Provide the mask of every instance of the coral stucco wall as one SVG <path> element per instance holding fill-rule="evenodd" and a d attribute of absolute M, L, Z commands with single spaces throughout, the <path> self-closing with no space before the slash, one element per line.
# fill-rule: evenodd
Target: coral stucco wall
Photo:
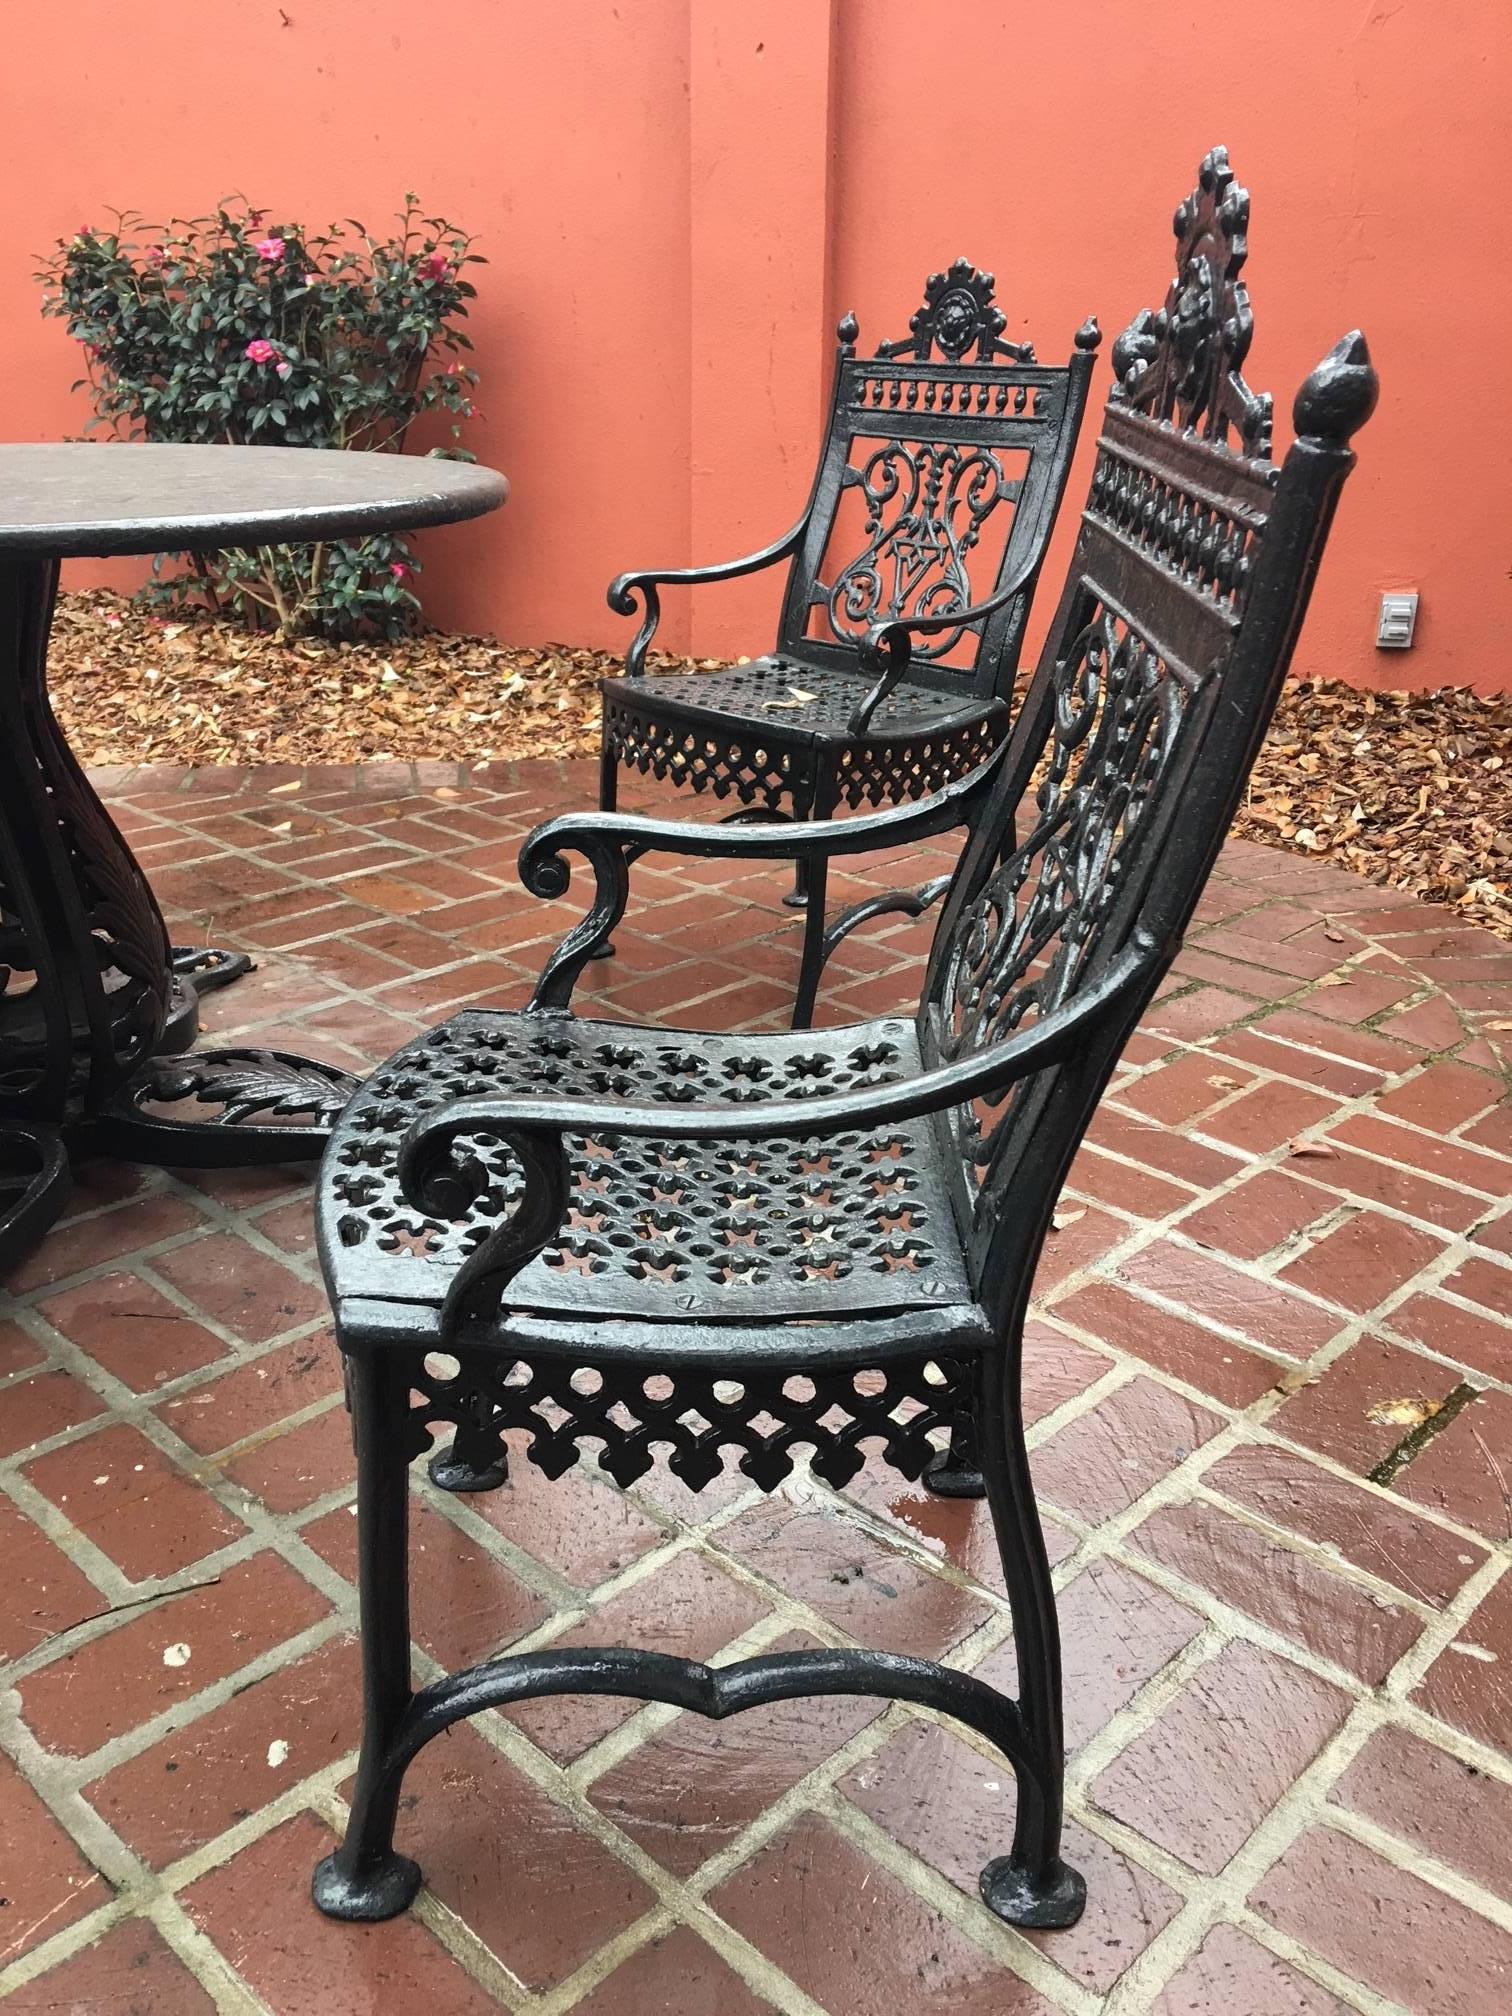
<path fill-rule="evenodd" d="M 620 567 L 730 557 L 785 527 L 805 493 L 838 312 L 854 306 L 866 340 L 902 333 L 927 271 L 962 253 L 995 270 L 1011 329 L 1057 357 L 1089 310 L 1111 336 L 1165 291 L 1171 212 L 1207 146 L 1223 139 L 1252 197 L 1253 384 L 1276 390 L 1282 443 L 1292 389 L 1338 334 L 1356 323 L 1368 332 L 1384 387 L 1299 653 L 1299 667 L 1373 684 L 1512 686 L 1512 515 L 1507 506 L 1512 249 L 1500 191 L 1512 166 L 1512 9 L 1500 0 L 1277 0 L 1220 13 L 1176 0 L 1063 0 L 1054 9 L 1001 0 L 609 0 L 453 0 L 434 10 L 383 0 L 266 0 L 189 9 L 165 0 L 72 0 L 10 18 L 3 108 L 10 191 L 0 230 L 0 436 L 54 438 L 82 423 L 68 339 L 38 315 L 32 254 L 118 203 L 162 215 L 239 191 L 276 213 L 382 218 L 407 186 L 483 235 L 489 266 L 474 321 L 485 415 L 470 440 L 515 486 L 503 517 L 431 536 L 423 549 L 435 617 L 521 641 L 623 642 L 602 590 Z M 713 653 L 761 648 L 776 584 L 706 590 L 669 612 L 666 640 Z M 1373 650 L 1376 598 L 1390 586 L 1421 589 L 1419 646 L 1408 656 Z M 1084 492 L 1091 427 L 1069 498 Z"/>

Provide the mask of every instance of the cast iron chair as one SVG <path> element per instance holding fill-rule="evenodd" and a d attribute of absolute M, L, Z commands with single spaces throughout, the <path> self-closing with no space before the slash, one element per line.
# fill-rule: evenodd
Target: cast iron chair
<path fill-rule="evenodd" d="M 803 1694 L 897 1696 L 959 1718 L 1006 1754 L 1019 1788 L 1011 1850 L 982 1871 L 982 1897 L 1017 1926 L 1068 1926 L 1084 1908 L 1085 1884 L 1060 1858 L 1063 1769 L 1060 1657 L 1053 1594 L 1026 1458 L 1019 1390 L 1021 1337 L 1036 1262 L 1066 1170 L 1125 1043 L 1178 949 L 1273 709 L 1376 381 L 1362 336 L 1346 336 L 1300 389 L 1295 442 L 1279 470 L 1268 459 L 1270 407 L 1238 375 L 1251 330 L 1240 270 L 1248 205 L 1219 150 L 1177 216 L 1178 276 L 1160 315 L 1142 315 L 1114 349 L 1115 384 L 1068 581 L 1034 680 L 1006 745 L 975 772 L 916 807 L 841 822 L 829 846 L 855 852 L 967 824 L 917 1015 L 798 1036 L 693 1035 L 574 1019 L 566 1005 L 572 982 L 623 908 L 629 854 L 648 848 L 763 860 L 783 857 L 794 838 L 768 826 L 711 828 L 592 813 L 555 820 L 526 841 L 521 870 L 535 893 L 560 892 L 569 848 L 592 861 L 599 900 L 558 952 L 525 1013 L 467 1012 L 401 1051 L 366 1082 L 336 1127 L 321 1179 L 320 1246 L 350 1380 L 356 1438 L 366 1716 L 353 1812 L 344 1845 L 316 1871 L 315 1900 L 332 1917 L 382 1919 L 411 1901 L 421 1872 L 392 1845 L 402 1778 L 416 1752 L 455 1721 L 489 1707 L 571 1690 L 661 1701 L 716 1717 Z M 872 1451 L 917 1478 L 945 1431 L 971 1429 L 1003 1556 L 1022 1691 L 1015 1702 L 970 1675 L 909 1656 L 827 1648 L 709 1666 L 644 1650 L 549 1649 L 495 1659 L 412 1691 L 409 1661 L 406 1471 L 441 1422 L 456 1426 L 458 1461 L 504 1475 L 506 1430 L 526 1432 L 531 1460 L 555 1477 L 595 1443 L 602 1468 L 628 1485 L 660 1454 L 696 1490 L 736 1451 L 744 1475 L 774 1490 L 804 1445 L 820 1478 L 842 1488 Z"/>
<path fill-rule="evenodd" d="M 1002 340 L 1006 318 L 993 302 L 994 278 L 963 259 L 930 278 L 907 338 L 882 344 L 872 360 L 856 358 L 857 320 L 841 321 L 829 421 L 809 501 L 794 527 L 768 548 L 722 566 L 621 574 L 608 591 L 617 614 L 645 613 L 625 659 L 625 677 L 603 681 L 600 809 L 614 810 L 621 766 L 736 803 L 734 817 L 827 821 L 839 806 L 879 806 L 923 798 L 971 772 L 1004 737 L 1024 627 L 1077 442 L 1100 330 L 1090 318 L 1077 333 L 1068 365 L 1039 365 L 1032 346 Z M 789 561 L 774 654 L 697 677 L 645 672 L 646 653 L 660 621 L 660 587 L 729 581 Z M 827 852 L 813 846 L 798 853 L 794 903 L 808 910 L 793 1027 L 808 1027 L 824 963 L 850 928 L 888 909 L 918 914 L 943 892 L 943 881 L 826 920 Z M 847 493 L 856 492 L 862 524 L 847 523 Z"/>

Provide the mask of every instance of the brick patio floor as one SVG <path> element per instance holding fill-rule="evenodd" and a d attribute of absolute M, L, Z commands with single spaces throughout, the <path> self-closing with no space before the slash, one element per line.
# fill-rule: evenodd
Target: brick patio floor
<path fill-rule="evenodd" d="M 412 1772 L 400 1836 L 430 1877 L 411 1916 L 374 1930 L 328 1925 L 307 1901 L 309 1869 L 342 1824 L 357 1729 L 352 1462 L 310 1232 L 306 1180 L 293 1171 L 191 1177 L 98 1165 L 83 1175 L 71 1214 L 17 1272 L 0 1326 L 0 1892 L 0 1992 L 16 2011 L 583 2011 L 585 2016 L 1143 2011 L 1308 2016 L 1344 2009 L 1483 2016 L 1512 2006 L 1512 1182 L 1512 1110 L 1496 1052 L 1512 1031 L 1512 948 L 1335 870 L 1239 844 L 1227 851 L 1175 979 L 1147 1021 L 1081 1155 L 1042 1269 L 1027 1369 L 1035 1464 L 1061 1591 L 1071 1763 L 1069 1853 L 1087 1874 L 1091 1903 L 1077 1930 L 1028 1940 L 998 1925 L 974 1900 L 977 1866 L 1007 1843 L 1011 1786 L 1003 1765 L 923 1714 L 850 1701 L 773 1709 L 724 1725 L 605 1701 L 538 1704 L 451 1733 Z M 112 775 L 107 789 L 179 933 L 251 948 L 260 970 L 206 1005 L 210 1030 L 366 1065 L 466 1000 L 516 1004 L 572 907 L 530 901 L 513 879 L 517 839 L 541 815 L 588 799 L 588 766 Z M 841 1498 L 814 1484 L 766 1501 L 737 1477 L 696 1498 L 660 1474 L 626 1495 L 580 1468 L 554 1487 L 521 1458 L 505 1492 L 460 1503 L 415 1478 L 419 1670 L 560 1639 L 651 1641 L 694 1656 L 857 1639 L 1011 1676 L 1012 1643 L 983 1507 L 937 1502 L 881 1471 Z M 781 1016 L 797 964 L 780 875 L 658 861 L 636 870 L 641 902 L 581 997 L 607 1013 L 725 1028 Z M 896 923 L 846 947 L 826 999 L 831 1020 L 880 1013 L 913 998 L 924 931 Z M 874 863 L 840 897 L 894 880 Z"/>

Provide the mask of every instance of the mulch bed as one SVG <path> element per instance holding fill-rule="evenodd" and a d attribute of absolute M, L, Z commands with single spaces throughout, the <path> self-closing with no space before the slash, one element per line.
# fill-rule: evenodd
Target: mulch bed
<path fill-rule="evenodd" d="M 330 764 L 433 758 L 473 761 L 585 755 L 598 750 L 598 678 L 619 669 L 614 655 L 569 647 L 511 648 L 486 638 L 435 634 L 383 646 L 337 646 L 309 640 L 285 643 L 207 619 L 163 621 L 104 591 L 62 597 L 52 639 L 50 691 L 71 745 L 85 763 Z M 1371 880 L 1456 907 L 1466 918 L 1512 940 L 1512 694 L 1483 699 L 1457 688 L 1417 694 L 1360 692 L 1337 681 L 1309 679 L 1290 683 L 1252 780 L 1237 830 L 1257 840 L 1340 862 Z M 695 669 L 707 661 L 661 658 L 662 668 Z"/>

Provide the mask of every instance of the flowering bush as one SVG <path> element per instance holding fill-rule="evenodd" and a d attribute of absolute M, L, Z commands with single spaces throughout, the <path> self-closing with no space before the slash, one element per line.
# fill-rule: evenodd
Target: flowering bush
<path fill-rule="evenodd" d="M 221 442 L 402 451 L 415 419 L 434 411 L 450 416 L 453 442 L 470 415 L 477 374 L 462 359 L 472 345 L 459 326 L 475 293 L 463 270 L 481 262 L 466 235 L 440 218 L 422 218 L 411 194 L 394 237 L 374 238 L 352 219 L 316 235 L 291 222 L 266 229 L 265 214 L 238 201 L 152 231 L 128 212 L 108 231 L 87 227 L 58 246 L 37 276 L 44 286 L 44 313 L 63 318 L 81 348 L 96 419 L 120 435 L 160 442 Z M 198 599 L 257 626 L 343 637 L 397 634 L 414 627 L 421 609 L 413 584 L 419 566 L 402 538 L 381 534 L 360 541 L 190 555 L 191 572 L 168 573 L 156 562 L 152 595 L 175 602 Z"/>

